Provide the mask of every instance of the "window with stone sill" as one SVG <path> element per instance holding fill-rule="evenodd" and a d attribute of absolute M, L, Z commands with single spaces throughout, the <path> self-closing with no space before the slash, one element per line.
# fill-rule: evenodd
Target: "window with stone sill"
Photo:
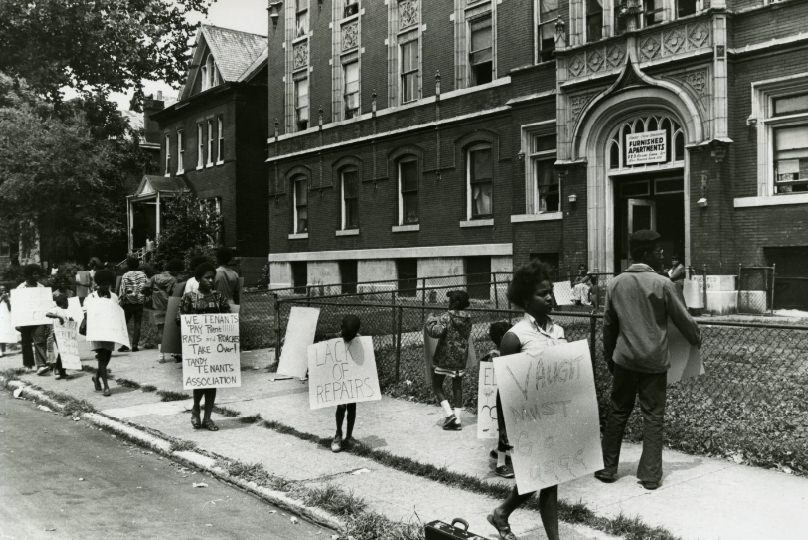
<path fill-rule="evenodd" d="M 643 0 L 643 27 L 649 27 L 664 22 L 665 16 L 664 0 Z"/>
<path fill-rule="evenodd" d="M 197 149 L 198 152 L 197 157 L 197 168 L 203 168 L 205 163 L 204 152 L 205 148 L 204 135 L 204 126 L 200 122 L 197 126 L 197 142 L 198 140 Z"/>
<path fill-rule="evenodd" d="M 165 137 L 165 168 L 164 173 L 166 176 L 170 175 L 170 163 L 171 159 L 170 146 L 171 138 L 170 140 L 170 135 L 166 134 Z"/>
<path fill-rule="evenodd" d="M 350 17 L 359 13 L 359 0 L 343 0 L 344 2 L 343 17 L 345 18 Z"/>
<path fill-rule="evenodd" d="M 804 93 L 788 95 L 772 98 L 770 106 L 771 118 L 766 121 L 771 127 L 772 150 L 774 167 L 774 194 L 803 193 L 808 192 L 808 92 Z"/>
<path fill-rule="evenodd" d="M 308 128 L 309 122 L 309 84 L 308 77 L 304 76 L 294 80 L 294 97 L 295 123 L 297 130 L 304 130 Z"/>
<path fill-rule="evenodd" d="M 223 118 L 221 115 L 217 117 L 218 138 L 217 159 L 217 163 L 222 163 L 224 160 L 224 141 L 223 122 Z"/>
<path fill-rule="evenodd" d="M 417 33 L 413 32 L 412 38 L 400 45 L 400 86 L 401 104 L 419 99 L 419 42 L 417 37 Z"/>
<path fill-rule="evenodd" d="M 536 63 L 553 60 L 555 51 L 555 23 L 558 16 L 558 0 L 537 0 L 534 9 L 534 13 L 536 24 Z"/>
<path fill-rule="evenodd" d="M 344 116 L 347 120 L 360 114 L 360 76 L 359 63 L 358 59 L 343 64 L 343 76 L 344 86 L 343 90 L 344 108 Z"/>
<path fill-rule="evenodd" d="M 294 37 L 297 38 L 302 37 L 307 35 L 309 30 L 309 0 L 295 0 L 295 33 Z"/>
<path fill-rule="evenodd" d="M 214 147 L 214 124 L 213 120 L 208 120 L 207 125 L 207 166 L 212 166 L 214 161 L 213 151 Z"/>
<path fill-rule="evenodd" d="M 550 213 L 560 211 L 560 187 L 558 177 L 554 171 L 554 164 L 556 156 L 556 145 L 555 134 L 544 134 L 528 130 L 525 134 L 524 140 L 526 144 L 527 172 L 527 183 L 526 214 Z"/>
<path fill-rule="evenodd" d="M 585 12 L 585 42 L 593 42 L 602 39 L 603 16 L 603 0 L 584 0 Z"/>
<path fill-rule="evenodd" d="M 492 150 L 490 144 L 475 144 L 466 151 L 467 201 L 467 220 L 486 219 L 493 217 L 492 199 L 493 195 L 493 173 Z"/>
<path fill-rule="evenodd" d="M 468 60 L 469 70 L 469 86 L 485 84 L 493 80 L 493 45 L 492 18 L 490 12 L 486 14 L 469 20 L 469 56 Z"/>
<path fill-rule="evenodd" d="M 184 155 L 185 151 L 184 146 L 184 130 L 177 130 L 177 174 L 182 174 L 184 171 Z"/>
<path fill-rule="evenodd" d="M 699 8 L 698 3 L 699 5 L 699 0 L 677 0 L 676 3 L 677 17 L 680 18 L 695 14 Z"/>
<path fill-rule="evenodd" d="M 340 172 L 341 208 L 341 230 L 359 229 L 358 213 L 359 211 L 358 200 L 359 182 L 358 169 L 355 167 L 345 167 Z"/>
<path fill-rule="evenodd" d="M 307 195 L 308 191 L 307 186 L 307 178 L 304 176 L 298 176 L 293 179 L 293 234 L 308 233 L 308 218 Z"/>
<path fill-rule="evenodd" d="M 398 162 L 399 196 L 399 225 L 419 224 L 418 193 L 418 160 L 413 156 L 402 157 Z"/>

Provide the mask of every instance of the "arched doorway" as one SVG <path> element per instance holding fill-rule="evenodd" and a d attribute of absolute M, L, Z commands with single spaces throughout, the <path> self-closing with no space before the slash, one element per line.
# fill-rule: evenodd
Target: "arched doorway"
<path fill-rule="evenodd" d="M 573 130 L 572 159 L 585 161 L 587 182 L 587 240 L 589 268 L 608 273 L 621 271 L 627 262 L 627 236 L 630 229 L 638 230 L 647 226 L 669 225 L 670 246 L 665 247 L 668 259 L 676 250 L 686 264 L 690 262 L 690 184 L 687 146 L 698 145 L 702 140 L 701 116 L 695 104 L 684 91 L 668 82 L 654 80 L 637 71 L 632 72 L 648 86 L 633 85 L 625 88 L 623 79 L 632 66 L 628 67 L 616 84 L 588 105 Z"/>

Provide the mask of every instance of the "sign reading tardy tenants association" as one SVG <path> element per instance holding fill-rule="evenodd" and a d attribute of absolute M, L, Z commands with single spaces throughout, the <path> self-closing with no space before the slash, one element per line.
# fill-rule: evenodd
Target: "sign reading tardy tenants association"
<path fill-rule="evenodd" d="M 181 316 L 181 332 L 183 363 L 183 390 L 211 388 L 241 387 L 240 349 L 239 338 L 239 314 L 223 313 L 221 314 L 194 314 Z"/>
<path fill-rule="evenodd" d="M 372 340 L 371 336 L 358 336 L 346 344 L 342 337 L 312 344 L 307 347 L 308 360 L 310 409 L 316 409 L 351 403 L 381 400 L 381 394 Z"/>
<path fill-rule="evenodd" d="M 626 165 L 635 165 L 653 163 L 666 162 L 667 134 L 665 130 L 656 130 L 640 133 L 630 134 L 626 135 Z"/>
<path fill-rule="evenodd" d="M 547 348 L 538 354 L 520 353 L 494 359 L 496 379 L 500 393 L 509 441 L 513 447 L 512 460 L 518 492 L 523 494 L 571 480 L 603 468 L 599 428 L 599 419 L 591 361 L 587 342 L 582 340 Z"/>

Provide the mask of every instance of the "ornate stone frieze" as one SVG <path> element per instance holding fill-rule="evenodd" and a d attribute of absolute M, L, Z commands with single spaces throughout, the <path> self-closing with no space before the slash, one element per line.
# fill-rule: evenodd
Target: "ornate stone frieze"
<path fill-rule="evenodd" d="M 570 125 L 575 125 L 583 111 L 589 103 L 598 93 L 589 93 L 587 94 L 583 94 L 573 95 L 568 98 L 570 117 Z"/>
<path fill-rule="evenodd" d="M 293 69 L 296 70 L 308 66 L 308 39 L 294 45 L 293 50 Z"/>
<path fill-rule="evenodd" d="M 342 51 L 347 51 L 357 47 L 359 42 L 359 22 L 355 20 L 342 26 Z"/>
<path fill-rule="evenodd" d="M 401 0 L 398 5 L 399 17 L 399 29 L 403 30 L 418 24 L 418 0 Z"/>

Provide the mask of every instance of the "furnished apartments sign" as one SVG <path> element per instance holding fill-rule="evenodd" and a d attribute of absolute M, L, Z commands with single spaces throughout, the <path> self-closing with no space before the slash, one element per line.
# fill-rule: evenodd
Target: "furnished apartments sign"
<path fill-rule="evenodd" d="M 665 130 L 656 130 L 640 133 L 630 134 L 626 135 L 626 165 L 636 165 L 652 163 L 666 162 L 667 134 Z"/>

